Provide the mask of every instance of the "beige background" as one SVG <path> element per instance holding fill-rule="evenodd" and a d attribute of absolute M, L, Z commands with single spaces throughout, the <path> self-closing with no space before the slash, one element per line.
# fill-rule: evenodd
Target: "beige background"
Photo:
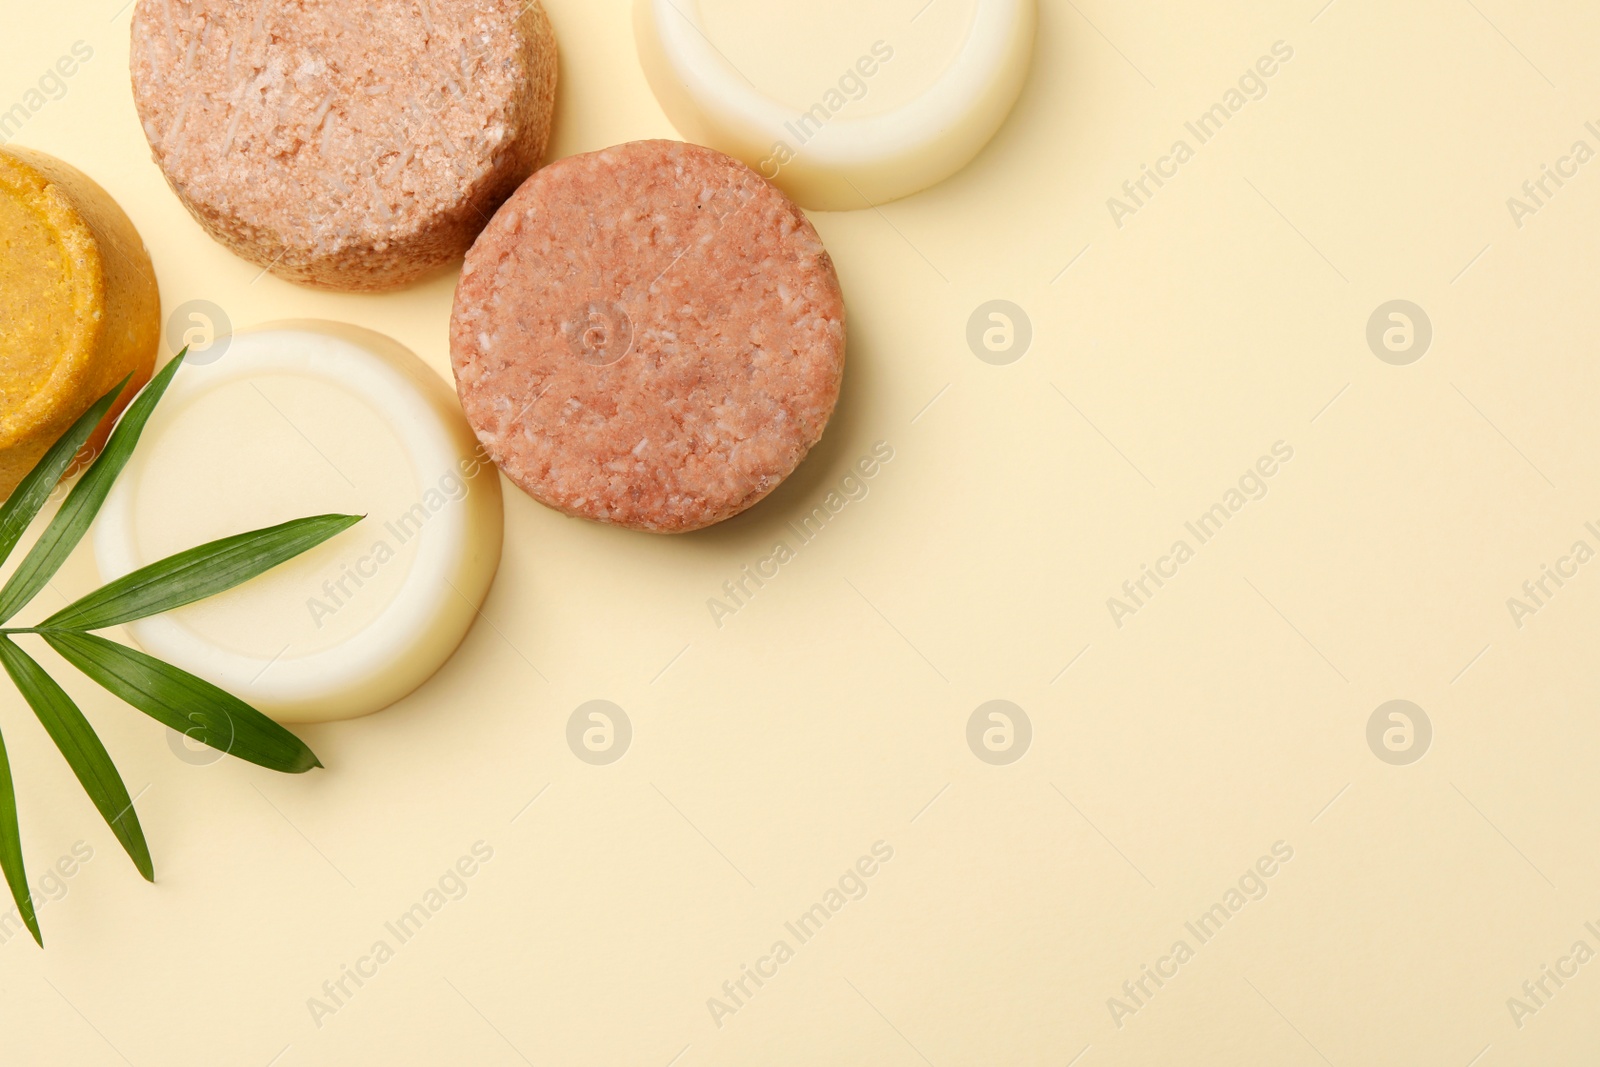
<path fill-rule="evenodd" d="M 1461 0 L 1160 3 L 1042 0 L 1037 62 L 1016 113 L 975 165 L 942 186 L 880 210 L 815 216 L 851 301 L 848 389 L 827 439 L 791 482 L 753 512 L 712 532 L 671 541 L 569 521 L 508 490 L 506 558 L 480 624 L 433 683 L 376 718 L 303 731 L 330 770 L 292 780 L 237 763 L 186 766 L 153 723 L 70 679 L 135 793 L 159 879 L 144 885 L 15 694 L 0 696 L 35 879 L 81 839 L 95 854 L 41 912 L 48 951 L 17 937 L 0 946 L 0 1057 L 8 1064 L 937 1064 L 1565 1065 L 1591 1062 L 1600 1030 L 1600 962 L 1589 963 L 1518 1029 L 1506 1001 L 1600 925 L 1595 640 L 1600 634 L 1600 563 L 1587 566 L 1518 630 L 1505 602 L 1600 520 L 1593 347 L 1600 163 L 1590 163 L 1519 230 L 1505 202 L 1600 120 L 1600 12 L 1588 4 Z M 151 165 L 127 87 L 122 1 L 5 3 L 0 108 L 18 100 L 79 39 L 95 55 L 15 138 L 80 165 L 115 193 L 147 236 L 167 305 L 213 299 L 240 325 L 289 316 L 330 316 L 393 333 L 445 374 L 450 277 L 384 298 L 320 295 L 265 277 L 205 239 Z M 638 73 L 624 0 L 548 0 L 563 51 L 557 156 L 671 132 Z M 748 607 L 715 628 L 705 604 L 881 440 L 895 459 Z M 1105 603 L 1280 440 L 1295 454 L 1254 501 L 1119 630 Z M 1295 58 L 1121 230 L 1105 203 L 1281 39 Z M 895 858 L 720 1029 L 706 1005 L 880 839 Z M 1106 1005 L 1250 868 L 1282 840 L 1294 859 L 1120 1029 Z M 336 1013 L 315 1025 L 307 1003 L 480 840 L 494 857 Z M 619 703 L 635 727 L 631 751 L 609 767 L 580 763 L 564 740 L 568 715 L 597 697 Z M 1405 368 L 1381 363 L 1364 340 L 1372 310 L 1399 297 L 1423 306 L 1436 332 L 1426 357 Z M 1032 749 L 1010 767 L 980 763 L 964 739 L 969 715 L 992 698 L 1016 701 L 1033 721 Z M 973 309 L 998 297 L 1027 309 L 1035 342 L 1009 367 L 979 362 L 964 339 Z M 1391 698 L 1425 708 L 1436 736 L 1420 763 L 1391 767 L 1367 748 L 1366 721 Z M 82 551 L 56 588 L 69 596 L 95 581 Z"/>

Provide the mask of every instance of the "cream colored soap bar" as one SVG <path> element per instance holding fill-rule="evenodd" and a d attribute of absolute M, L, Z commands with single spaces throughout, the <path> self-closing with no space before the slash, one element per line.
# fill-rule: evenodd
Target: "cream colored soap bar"
<path fill-rule="evenodd" d="M 504 524 L 498 472 L 482 455 L 448 385 L 406 348 L 380 334 L 334 323 L 298 322 L 259 328 L 216 343 L 219 359 L 181 368 L 103 510 L 94 533 L 95 556 L 106 581 L 196 544 L 318 513 L 363 514 L 366 519 L 320 547 L 222 595 L 128 627 L 145 650 L 215 683 L 283 722 L 327 721 L 364 715 L 398 700 L 429 678 L 451 655 L 475 619 L 498 565 Z"/>
<path fill-rule="evenodd" d="M 855 210 L 906 196 L 945 179 L 971 161 L 1000 127 L 1019 94 L 1032 57 L 1037 0 L 947 0 L 936 5 L 864 5 L 843 0 L 800 5 L 794 0 L 754 4 L 741 0 L 635 0 L 635 40 L 648 81 L 667 115 L 685 137 L 743 160 L 808 209 Z"/>

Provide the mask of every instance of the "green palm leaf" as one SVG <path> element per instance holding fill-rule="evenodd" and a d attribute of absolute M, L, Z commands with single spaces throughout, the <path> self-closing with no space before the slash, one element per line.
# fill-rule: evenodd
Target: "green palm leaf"
<path fill-rule="evenodd" d="M 275 771 L 301 773 L 323 765 L 303 741 L 250 705 L 206 681 L 144 653 L 89 633 L 184 606 L 237 586 L 321 544 L 360 521 L 357 516 L 323 514 L 215 541 L 155 562 L 75 601 L 36 627 L 5 627 L 48 583 L 82 539 L 130 457 L 154 409 L 185 358 L 181 351 L 136 397 L 113 430 L 106 445 L 0 591 L 0 664 L 33 710 L 145 879 L 153 880 L 153 864 L 131 799 L 105 748 L 74 701 L 12 638 L 22 633 L 37 634 L 82 673 L 120 699 L 167 726 L 223 752 Z M 75 422 L 0 507 L 0 564 L 10 555 L 81 448 L 126 386 L 126 379 Z M 0 865 L 22 920 L 42 947 L 42 938 L 24 869 L 12 776 L 4 743 L 0 739 Z"/>
<path fill-rule="evenodd" d="M 0 507 L 0 564 L 5 561 L 26 529 L 38 513 L 76 456 L 128 383 L 131 374 L 87 410 L 47 452 Z"/>
<path fill-rule="evenodd" d="M 114 429 L 103 452 L 71 491 L 62 507 L 0 592 L 0 623 L 9 620 L 46 585 L 79 542 L 100 509 L 116 478 L 127 462 L 155 406 L 183 361 L 184 353 L 180 352 L 151 381 L 128 407 Z"/>
<path fill-rule="evenodd" d="M 49 629 L 40 633 L 51 646 L 81 672 L 119 698 L 167 726 L 213 748 L 269 769 L 289 773 L 302 773 L 323 765 L 298 737 L 245 702 L 207 682 L 158 659 L 96 635 Z"/>
<path fill-rule="evenodd" d="M 153 881 L 153 868 L 149 851 L 129 794 L 107 752 L 78 707 L 61 687 L 7 636 L 0 636 L 0 662 L 46 729 L 90 797 L 146 881 Z"/>
<path fill-rule="evenodd" d="M 361 516 L 325 515 L 303 519 L 214 541 L 166 558 L 139 569 L 83 597 L 41 623 L 40 629 L 98 630 L 168 611 L 226 591 L 320 544 L 360 521 Z"/>
<path fill-rule="evenodd" d="M 20 915 L 36 942 L 42 947 L 42 938 L 26 877 L 20 842 L 20 836 L 12 777 L 3 737 L 0 737 L 0 865 Z"/>

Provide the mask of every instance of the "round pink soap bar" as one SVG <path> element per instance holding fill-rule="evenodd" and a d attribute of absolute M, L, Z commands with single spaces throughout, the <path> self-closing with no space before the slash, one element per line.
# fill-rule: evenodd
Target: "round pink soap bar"
<path fill-rule="evenodd" d="M 490 455 L 512 481 L 539 500 L 570 515 L 666 534 L 698 529 L 742 512 L 772 491 L 819 440 L 838 398 L 845 353 L 844 303 L 833 264 L 810 222 L 784 195 L 743 164 L 710 149 L 669 141 L 641 141 L 559 161 L 534 174 L 504 205 L 467 255 L 451 321 L 451 356 L 463 409 Z"/>
<path fill-rule="evenodd" d="M 549 135 L 556 79 L 556 45 L 539 0 L 414 0 L 373 3 L 345 0 L 285 4 L 274 0 L 137 0 L 131 27 L 131 70 L 135 102 L 155 159 L 180 199 L 211 236 L 248 260 L 290 281 L 337 290 L 380 290 L 405 285 L 459 259 L 497 207 L 539 163 Z"/>

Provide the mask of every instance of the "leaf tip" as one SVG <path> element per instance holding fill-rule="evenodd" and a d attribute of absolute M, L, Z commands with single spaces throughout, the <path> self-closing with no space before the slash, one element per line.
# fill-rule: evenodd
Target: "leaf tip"
<path fill-rule="evenodd" d="M 39 948 L 44 948 L 42 933 L 32 901 L 30 893 L 22 898 L 16 898 L 18 906 L 17 911 L 21 912 L 21 916 L 28 931 Z M 21 906 L 26 899 L 26 907 Z"/>

